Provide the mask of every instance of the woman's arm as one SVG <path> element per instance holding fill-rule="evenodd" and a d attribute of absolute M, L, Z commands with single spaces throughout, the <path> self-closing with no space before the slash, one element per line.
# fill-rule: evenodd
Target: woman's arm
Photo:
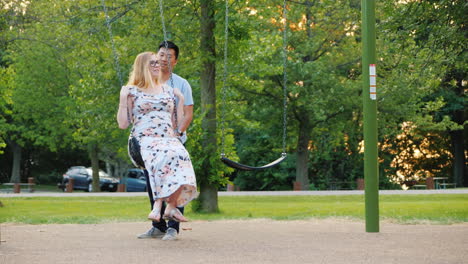
<path fill-rule="evenodd" d="M 129 90 L 128 86 L 123 86 L 120 93 L 119 106 L 117 114 L 117 121 L 120 129 L 125 129 L 130 125 L 132 118 L 132 111 L 133 103 L 129 96 Z"/>

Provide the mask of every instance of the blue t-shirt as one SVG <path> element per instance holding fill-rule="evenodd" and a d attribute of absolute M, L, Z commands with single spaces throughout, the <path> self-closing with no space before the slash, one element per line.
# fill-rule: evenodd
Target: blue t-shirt
<path fill-rule="evenodd" d="M 189 106 L 187 105 L 192 105 L 194 104 L 192 94 L 192 90 L 190 85 L 187 80 L 174 73 L 172 73 L 172 83 L 170 78 L 166 81 L 166 85 L 172 86 L 172 87 L 180 89 L 180 90 L 184 97 L 184 105 Z"/>

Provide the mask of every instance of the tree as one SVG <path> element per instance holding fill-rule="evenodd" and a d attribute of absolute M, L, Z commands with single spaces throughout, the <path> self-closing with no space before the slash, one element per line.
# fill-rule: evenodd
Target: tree
<path fill-rule="evenodd" d="M 85 67 L 81 68 L 80 59 L 86 59 L 82 54 L 91 51 L 93 37 L 83 37 L 88 35 L 89 31 L 83 33 L 83 28 L 90 30 L 86 26 L 96 21 L 91 14 L 84 18 L 78 16 L 84 9 L 93 10 L 88 4 L 78 9 L 76 3 L 69 2 L 60 4 L 63 9 L 50 9 L 48 5 L 56 5 L 56 2 L 37 2 L 27 7 L 25 14 L 26 20 L 14 29 L 17 31 L 14 41 L 9 50 L 15 75 L 12 100 L 12 104 L 15 129 L 22 138 L 27 139 L 33 144 L 47 147 L 54 151 L 63 148 L 72 148 L 81 144 L 73 139 L 87 144 L 88 140 L 92 142 L 98 142 L 100 138 L 107 139 L 112 138 L 96 131 L 109 131 L 102 120 L 114 120 L 112 113 L 102 108 L 107 107 L 106 99 L 111 99 L 105 89 L 100 89 L 104 83 L 90 82 L 85 78 L 96 79 L 104 79 L 102 75 L 98 76 L 91 71 L 83 73 L 83 69 L 90 69 L 93 62 L 99 61 L 100 57 L 96 57 Z M 88 94 L 76 92 L 76 88 L 84 85 L 97 83 L 97 90 L 88 89 Z M 87 129 L 86 125 L 92 123 L 97 137 Z M 95 176 L 95 190 L 99 189 L 97 172 Z M 83 103 L 88 106 L 86 110 L 80 112 Z M 102 100 L 104 104 L 93 104 L 97 100 Z M 78 45 L 82 45 L 82 49 L 77 49 Z M 84 132 L 88 136 L 81 136 Z M 19 145 L 12 142 L 12 146 Z M 96 154 L 89 157 L 97 157 Z M 83 116 L 78 115 L 85 112 Z M 94 160 L 93 165 L 98 161 Z"/>
<path fill-rule="evenodd" d="M 200 37 L 200 52 L 204 55 L 201 62 L 202 66 L 201 77 L 201 111 L 205 114 L 202 122 L 202 126 L 205 132 L 202 145 L 205 153 L 209 157 L 211 153 L 217 153 L 216 120 L 216 98 L 215 77 L 216 67 L 215 60 L 216 56 L 215 47 L 215 38 L 214 34 L 215 20 L 214 16 L 215 12 L 213 1 L 205 0 L 200 0 L 200 28 L 201 32 Z M 199 199 L 201 203 L 201 210 L 208 212 L 214 212 L 218 211 L 217 193 L 217 187 L 210 182 L 210 174 L 215 171 L 214 167 L 212 163 L 212 159 L 206 158 L 203 164 L 205 171 L 202 175 L 198 175 L 198 181 L 200 185 L 200 195 Z"/>
<path fill-rule="evenodd" d="M 36 34 L 36 30 L 42 26 L 35 23 L 38 17 L 33 15 L 37 10 L 27 8 L 19 1 L 9 6 L 9 15 L 16 15 L 9 18 L 10 28 L 2 34 L 8 44 L 7 55 L 3 58 L 8 58 L 9 66 L 4 80 L 8 80 L 4 89 L 10 90 L 10 100 L 6 106 L 7 112 L 6 140 L 12 149 L 13 157 L 12 175 L 10 181 L 20 182 L 20 168 L 22 157 L 22 147 L 32 149 L 31 145 L 49 145 L 51 149 L 57 149 L 59 144 L 64 142 L 68 133 L 63 129 L 54 127 L 55 122 L 63 117 L 63 107 L 64 101 L 60 100 L 64 93 L 62 84 L 66 83 L 66 71 L 61 60 L 54 60 L 61 55 L 58 48 L 50 44 L 46 39 L 47 35 L 42 39 Z M 42 99 L 41 103 L 37 102 L 38 97 Z"/>
<path fill-rule="evenodd" d="M 466 158 L 465 156 L 466 146 L 465 138 L 468 133 L 466 119 L 466 111 L 465 106 L 466 98 L 465 94 L 466 90 L 466 84 L 468 75 L 466 70 L 467 66 L 467 45 L 466 40 L 468 36 L 468 32 L 466 26 L 466 12 L 467 10 L 465 1 L 439 1 L 419 1 L 413 4 L 420 16 L 413 17 L 412 23 L 416 24 L 414 37 L 419 46 L 426 47 L 440 51 L 444 59 L 441 64 L 443 70 L 442 80 L 436 92 L 426 100 L 434 101 L 441 97 L 447 103 L 438 111 L 433 113 L 435 122 L 443 122 L 444 116 L 448 116 L 452 122 L 459 125 L 446 127 L 444 132 L 447 132 L 451 139 L 451 150 L 453 157 L 453 161 L 452 165 L 454 182 L 459 186 L 466 186 L 468 183 L 468 173 L 466 169 Z"/>
<path fill-rule="evenodd" d="M 295 142 L 296 160 L 296 174 L 295 179 L 301 186 L 303 190 L 309 189 L 310 177 L 310 164 L 311 152 L 317 149 L 314 145 L 318 144 L 321 139 L 321 134 L 328 133 L 335 139 L 329 143 L 338 144 L 342 143 L 344 138 L 342 130 L 330 129 L 329 125 L 332 119 L 336 123 L 338 117 L 352 112 L 353 105 L 358 97 L 357 86 L 347 76 L 350 66 L 357 66 L 357 58 L 352 55 L 356 48 L 357 44 L 353 35 L 356 26 L 354 22 L 358 14 L 356 9 L 352 9 L 343 2 L 328 1 L 321 3 L 310 1 L 292 1 L 287 5 L 288 19 L 288 59 L 286 69 L 288 76 L 288 125 L 295 128 L 288 131 L 290 136 L 296 136 Z M 251 8 L 256 11 L 252 17 L 264 17 L 268 18 L 255 34 L 255 45 L 264 46 L 255 48 L 261 62 L 256 66 L 247 67 L 251 71 L 250 76 L 257 80 L 259 75 L 267 78 L 260 81 L 256 93 L 278 100 L 281 96 L 281 46 L 281 31 L 282 27 L 281 16 L 281 7 L 275 6 L 273 14 L 270 7 L 263 8 L 259 2 Z M 271 50 L 272 46 L 277 48 L 270 58 L 265 55 L 265 50 Z M 274 106 L 273 100 L 268 103 L 263 103 L 261 107 Z M 273 73 L 271 65 L 278 65 Z M 270 42 L 265 38 L 270 33 Z M 343 122 L 336 128 L 343 128 Z M 347 111 L 347 106 L 352 111 Z"/>
<path fill-rule="evenodd" d="M 382 58 L 389 58 L 382 62 L 382 73 L 385 80 L 382 107 L 386 125 L 387 137 L 385 145 L 391 144 L 402 130 L 390 129 L 391 124 L 407 127 L 409 121 L 412 128 L 410 134 L 417 137 L 412 143 L 421 142 L 412 146 L 416 149 L 424 149 L 422 138 L 433 141 L 429 144 L 440 148 L 431 150 L 431 157 L 439 156 L 439 161 L 435 163 L 447 168 L 451 156 L 453 157 L 454 179 L 457 185 L 461 186 L 466 173 L 464 148 L 466 149 L 463 137 L 465 123 L 464 110 L 463 79 L 466 79 L 466 72 L 460 69 L 466 68 L 466 31 L 464 23 L 464 1 L 408 1 L 404 3 L 387 3 L 383 5 L 383 19 L 380 27 L 383 33 L 381 40 L 387 42 L 382 44 Z M 417 167 L 421 165 L 427 169 L 433 167 L 423 161 L 427 159 L 414 159 L 414 156 L 408 156 L 408 162 Z M 402 180 L 409 179 L 417 175 L 416 171 L 408 171 Z M 452 138 L 452 144 L 444 139 L 448 136 Z M 452 156 L 446 153 L 452 151 Z M 433 175 L 427 174 L 422 177 Z M 432 170 L 436 172 L 441 170 Z"/>

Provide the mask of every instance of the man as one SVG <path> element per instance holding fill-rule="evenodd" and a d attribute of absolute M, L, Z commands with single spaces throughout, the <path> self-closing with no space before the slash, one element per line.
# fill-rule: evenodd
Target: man
<path fill-rule="evenodd" d="M 186 130 L 189 126 L 193 118 L 193 100 L 191 87 L 188 81 L 173 72 L 174 67 L 177 65 L 179 53 L 179 47 L 171 41 L 163 41 L 159 46 L 157 57 L 158 59 L 162 81 L 168 85 L 174 87 L 179 88 L 184 96 L 184 119 L 181 124 L 176 130 L 183 144 L 186 140 Z M 161 220 L 158 222 L 152 222 L 152 227 L 145 233 L 138 235 L 138 238 L 142 239 L 147 238 L 158 238 L 162 237 L 162 240 L 176 240 L 179 232 L 179 222 L 169 220 L 166 226 L 166 221 L 162 219 L 162 215 L 165 209 L 165 204 L 161 209 Z M 145 169 L 145 173 L 147 184 L 148 194 L 152 209 L 154 202 L 152 191 L 149 182 L 149 178 Z M 183 214 L 184 208 L 180 207 L 179 209 Z"/>

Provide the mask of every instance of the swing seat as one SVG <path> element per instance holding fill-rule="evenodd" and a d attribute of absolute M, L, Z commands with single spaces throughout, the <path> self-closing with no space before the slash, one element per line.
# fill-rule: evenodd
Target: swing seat
<path fill-rule="evenodd" d="M 226 164 L 226 165 L 239 170 L 247 171 L 260 170 L 270 168 L 275 166 L 282 162 L 282 161 L 286 159 L 286 153 L 282 153 L 282 156 L 276 160 L 263 166 L 259 167 L 255 167 L 247 165 L 242 164 L 231 160 L 227 158 L 222 154 L 221 159 L 222 162 Z"/>
<path fill-rule="evenodd" d="M 133 136 L 129 138 L 128 143 L 128 153 L 133 165 L 141 169 L 145 169 L 145 164 L 142 157 L 141 152 L 141 148 L 138 139 Z"/>

